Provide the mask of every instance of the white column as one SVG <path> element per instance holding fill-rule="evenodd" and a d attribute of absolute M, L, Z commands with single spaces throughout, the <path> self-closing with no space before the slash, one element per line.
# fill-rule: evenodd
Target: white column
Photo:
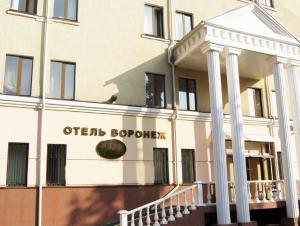
<path fill-rule="evenodd" d="M 291 97 L 291 100 L 293 120 L 295 128 L 295 135 L 296 145 L 297 149 L 296 149 L 298 164 L 298 171 L 300 176 L 300 85 L 299 76 L 298 69 L 299 71 L 300 62 L 295 61 L 291 61 L 288 66 L 288 77 L 289 89 Z"/>
<path fill-rule="evenodd" d="M 223 109 L 222 94 L 221 82 L 220 63 L 219 54 L 223 47 L 215 45 L 210 44 L 206 44 L 201 50 L 207 55 L 208 71 L 209 83 L 210 103 L 212 122 L 211 121 L 212 132 L 212 136 L 214 155 L 215 178 L 216 184 L 216 196 L 217 214 L 218 224 L 222 224 L 222 225 L 231 223 L 230 215 L 229 200 L 228 188 L 227 171 L 227 164 L 225 146 L 224 123 Z"/>
<path fill-rule="evenodd" d="M 248 195 L 246 167 L 245 150 L 243 135 L 243 122 L 241 105 L 240 84 L 239 80 L 238 61 L 238 55 L 240 54 L 240 50 L 231 48 L 226 48 L 226 63 L 227 79 L 229 100 L 230 104 L 231 126 L 231 134 L 232 140 L 233 156 L 235 177 L 236 201 L 237 219 L 239 223 L 245 223 L 250 222 L 250 216 Z"/>
<path fill-rule="evenodd" d="M 292 152 L 291 139 L 289 118 L 288 101 L 286 93 L 285 81 L 284 74 L 284 66 L 285 60 L 277 57 L 274 67 L 274 78 L 276 94 L 276 99 L 278 112 L 279 122 L 279 128 L 281 148 L 283 160 L 283 167 L 285 183 L 284 183 L 286 194 L 286 199 L 287 217 L 292 218 L 297 218 L 299 215 L 296 182 L 294 175 L 292 164 Z"/>

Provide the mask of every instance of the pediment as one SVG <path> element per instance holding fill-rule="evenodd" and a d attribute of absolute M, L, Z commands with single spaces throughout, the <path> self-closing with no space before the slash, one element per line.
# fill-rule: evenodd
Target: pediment
<path fill-rule="evenodd" d="M 205 22 L 226 29 L 240 32 L 250 34 L 256 36 L 261 36 L 270 38 L 296 42 L 298 43 L 297 39 L 290 33 L 277 21 L 268 13 L 260 6 L 254 3 L 252 3 L 242 7 L 232 10 L 221 15 L 210 19 Z"/>

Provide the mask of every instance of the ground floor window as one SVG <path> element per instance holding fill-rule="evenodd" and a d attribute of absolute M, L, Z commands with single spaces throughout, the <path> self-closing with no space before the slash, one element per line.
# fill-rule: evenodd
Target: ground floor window
<path fill-rule="evenodd" d="M 27 176 L 28 162 L 28 158 L 29 144 L 25 143 L 9 143 L 8 146 L 8 156 L 7 171 L 7 175 L 6 182 L 7 186 L 27 186 Z"/>
<path fill-rule="evenodd" d="M 154 148 L 153 151 L 154 170 L 154 183 L 157 184 L 167 184 L 169 183 L 169 179 L 168 160 L 168 149 L 164 148 Z"/>
<path fill-rule="evenodd" d="M 195 171 L 194 160 L 195 162 L 194 154 L 194 150 L 190 149 L 183 149 L 181 150 L 182 164 L 182 182 L 186 184 L 187 183 L 193 183 L 195 180 Z"/>
<path fill-rule="evenodd" d="M 282 154 L 281 152 L 277 152 L 277 157 L 278 169 L 279 179 L 282 180 L 284 179 L 283 169 L 282 160 Z"/>
<path fill-rule="evenodd" d="M 66 156 L 66 145 L 62 144 L 48 144 L 47 149 L 47 185 L 64 186 L 66 182 L 65 180 L 65 176 Z"/>

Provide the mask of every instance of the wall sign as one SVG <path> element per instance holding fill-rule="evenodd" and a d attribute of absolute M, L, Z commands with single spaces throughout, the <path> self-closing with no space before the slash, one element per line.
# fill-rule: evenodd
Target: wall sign
<path fill-rule="evenodd" d="M 129 130 L 125 130 L 111 129 L 110 132 L 110 136 L 113 137 L 123 137 L 121 138 L 128 137 L 128 138 L 132 137 L 144 139 L 166 139 L 166 132 L 154 131 Z M 63 133 L 66 135 L 70 135 L 72 134 L 78 136 L 106 136 L 107 132 L 101 128 L 97 128 L 79 127 L 72 127 L 68 126 L 63 129 Z"/>
<path fill-rule="evenodd" d="M 126 145 L 122 142 L 118 140 L 114 139 L 110 140 L 102 141 L 96 146 L 96 151 L 98 155 L 104 158 L 109 159 L 115 159 L 119 158 L 124 155 L 125 155 L 126 151 Z"/>

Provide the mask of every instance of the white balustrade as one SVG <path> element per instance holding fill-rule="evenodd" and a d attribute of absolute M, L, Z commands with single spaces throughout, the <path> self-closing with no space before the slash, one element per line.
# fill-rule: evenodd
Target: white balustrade
<path fill-rule="evenodd" d="M 168 220 L 167 222 L 166 218 L 165 203 L 165 201 L 163 201 L 162 204 L 162 209 L 161 218 L 162 216 L 161 224 L 168 224 Z"/>

